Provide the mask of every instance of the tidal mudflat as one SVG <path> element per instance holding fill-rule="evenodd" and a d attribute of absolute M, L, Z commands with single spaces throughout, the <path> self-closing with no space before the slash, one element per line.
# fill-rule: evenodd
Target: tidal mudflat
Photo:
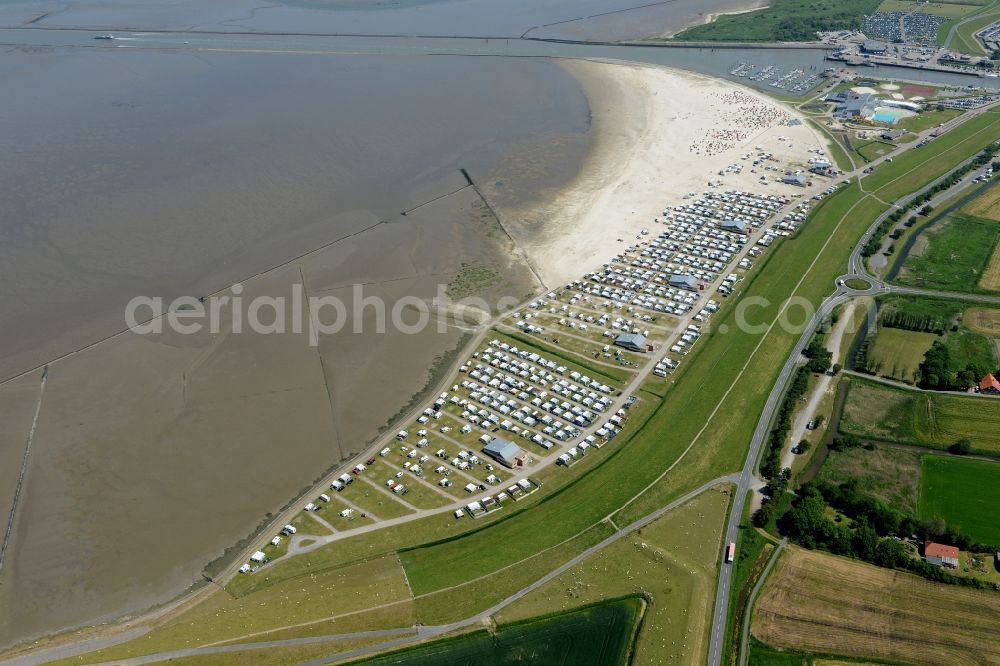
<path fill-rule="evenodd" d="M 203 569 L 329 468 L 366 445 L 435 375 L 469 334 L 461 325 L 417 334 L 342 334 L 308 345 L 307 335 L 236 335 L 225 318 L 218 333 L 141 335 L 122 333 L 124 305 L 134 296 L 209 296 L 242 282 L 245 296 L 286 296 L 299 283 L 312 295 L 350 296 L 351 284 L 364 284 L 366 296 L 433 298 L 440 283 L 456 295 L 523 298 L 539 288 L 532 272 L 460 168 L 504 201 L 531 203 L 573 178 L 591 144 L 588 103 L 574 79 L 555 62 L 533 59 L 346 57 L 41 50 L 12 51 L 0 57 L 16 132 L 3 132 L 0 177 L 9 187 L 0 202 L 0 274 L 6 286 L 0 297 L 3 458 L 19 464 L 37 402 L 40 368 L 48 365 L 48 376 L 14 527 L 0 579 L 0 642 L 6 643 L 134 612 L 168 600 L 200 579 Z M 0 494 L 7 503 L 16 480 L 6 464 Z"/>

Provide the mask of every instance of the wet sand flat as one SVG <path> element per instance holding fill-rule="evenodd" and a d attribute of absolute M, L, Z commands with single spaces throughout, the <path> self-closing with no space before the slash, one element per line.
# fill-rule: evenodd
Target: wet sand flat
<path fill-rule="evenodd" d="M 0 448 L 0 539 L 2 539 L 13 505 L 15 492 L 22 465 L 24 454 L 40 395 L 41 370 L 24 376 L 15 381 L 0 385 L 0 440 L 3 444 Z"/>
<path fill-rule="evenodd" d="M 0 295 L 0 378 L 10 377 L 122 329 L 124 304 L 134 295 L 204 295 L 365 228 L 418 203 L 452 190 L 462 166 L 484 176 L 500 174 L 511 189 L 530 193 L 571 178 L 588 144 L 586 102 L 573 80 L 552 63 L 542 61 L 453 58 L 330 58 L 284 55 L 182 54 L 57 51 L 3 54 L 0 65 L 10 87 L 9 112 L 20 131 L 0 136 L 0 149 L 16 158 L 0 162 L 0 176 L 11 189 L 0 201 L 0 275 L 7 286 Z M 528 145 L 544 168 L 525 181 L 503 167 L 508 141 Z M 557 146 L 544 140 L 550 133 L 561 137 Z"/>
<path fill-rule="evenodd" d="M 511 256 L 511 243 L 459 172 L 460 167 L 529 201 L 572 177 L 590 143 L 588 106 L 574 80 L 555 64 L 541 60 L 345 58 L 203 56 L 149 53 L 73 54 L 58 51 L 5 54 L 0 61 L 23 98 L 14 106 L 26 134 L 0 138 L 21 166 L 4 174 L 13 189 L 0 203 L 3 292 L 0 320 L 4 377 L 53 360 L 19 513 L 0 583 L 0 644 L 137 612 L 172 598 L 197 581 L 205 568 L 331 467 L 362 448 L 434 377 L 435 363 L 447 363 L 469 331 L 453 326 L 419 335 L 335 336 L 312 348 L 304 335 L 234 335 L 223 325 L 219 334 L 141 336 L 121 333 L 124 302 L 133 295 L 209 295 L 242 280 L 245 300 L 260 294 L 287 297 L 295 282 L 317 295 L 340 293 L 361 282 L 372 296 L 432 298 L 439 284 L 458 284 L 470 265 L 498 277 L 475 291 L 523 296 L 536 289 L 529 268 Z M 38 372 L 1 383 L 4 459 L 21 454 Z M 38 81 L 48 79 L 78 106 L 60 106 Z M 458 190 L 404 216 L 399 212 Z M 521 174 L 520 159 L 532 162 L 536 170 Z"/>
<path fill-rule="evenodd" d="M 762 3 L 745 0 L 676 0 L 659 4 L 635 0 L 433 0 L 395 0 L 391 3 L 377 0 L 286 0 L 263 5 L 249 0 L 217 0 L 211 3 L 189 1 L 154 3 L 137 0 L 76 0 L 63 6 L 38 6 L 33 13 L 19 3 L 0 9 L 0 24 L 15 25 L 31 21 L 38 27 L 88 27 L 96 29 L 188 29 L 235 32 L 326 33 L 330 34 L 480 36 L 516 38 L 523 35 L 544 38 L 607 40 L 634 39 L 677 32 L 690 25 L 702 23 L 715 14 L 736 11 Z"/>

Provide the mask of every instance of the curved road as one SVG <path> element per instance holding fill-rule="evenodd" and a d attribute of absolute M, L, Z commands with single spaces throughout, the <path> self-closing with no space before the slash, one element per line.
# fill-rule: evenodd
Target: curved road
<path fill-rule="evenodd" d="M 742 510 L 755 479 L 754 473 L 775 413 L 782 400 L 801 353 L 814 334 L 824 316 L 837 306 L 855 297 L 877 295 L 881 293 L 902 293 L 974 300 L 983 302 L 1000 303 L 1000 297 L 962 294 L 891 286 L 868 274 L 861 252 L 867 241 L 900 203 L 905 203 L 929 190 L 952 173 L 973 161 L 975 155 L 959 164 L 947 173 L 901 199 L 875 219 L 859 240 L 849 259 L 849 272 L 837 279 L 835 291 L 823 302 L 800 336 L 774 384 L 751 440 L 751 445 L 742 471 L 725 535 L 725 543 L 736 542 L 742 515 Z M 724 564 L 718 580 L 708 659 L 709 666 L 721 666 L 722 660 L 734 566 Z M 997 106 L 993 105 L 961 116 L 961 122 L 948 123 L 948 130 Z M 870 283 L 869 289 L 859 290 L 847 287 L 845 281 L 852 278 L 860 278 Z M 915 146 L 915 141 L 866 166 L 875 166 Z M 859 169 L 847 175 L 857 179 L 863 190 L 863 170 Z"/>

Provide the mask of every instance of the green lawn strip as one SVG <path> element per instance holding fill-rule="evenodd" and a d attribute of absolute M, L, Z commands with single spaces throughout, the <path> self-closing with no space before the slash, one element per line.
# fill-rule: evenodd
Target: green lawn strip
<path fill-rule="evenodd" d="M 138 638 L 125 643 L 64 660 L 68 665 L 112 661 L 231 639 L 275 627 L 293 624 L 367 608 L 377 599 L 379 603 L 408 599 L 410 595 L 403 572 L 396 557 L 392 555 L 344 567 L 316 573 L 301 581 L 285 581 L 249 598 L 235 599 L 225 594 L 215 594 L 165 624 Z M 262 576 L 266 569 L 250 576 Z"/>
<path fill-rule="evenodd" d="M 354 650 L 384 642 L 386 637 L 369 637 L 313 644 L 276 647 L 264 649 L 251 649 L 219 653 L 169 658 L 170 666 L 244 666 L 248 664 L 256 664 L 265 663 L 269 666 L 294 666 L 333 655 L 341 652 Z"/>
<path fill-rule="evenodd" d="M 866 162 L 870 162 L 889 153 L 894 150 L 896 146 L 892 143 L 877 140 L 855 145 L 855 152 L 859 154 Z"/>
<path fill-rule="evenodd" d="M 294 517 L 290 524 L 297 529 L 297 534 L 308 535 L 323 536 L 331 534 L 330 530 L 317 521 L 312 518 L 303 511 Z"/>
<path fill-rule="evenodd" d="M 958 527 L 962 533 L 981 543 L 995 545 L 1000 544 L 1000 524 L 996 519 L 996 507 L 1000 505 L 1000 463 L 963 458 L 928 455 L 923 457 L 919 507 L 919 514 L 922 519 L 942 518 L 950 525 Z"/>
<path fill-rule="evenodd" d="M 913 132 L 921 132 L 927 129 L 937 126 L 962 114 L 963 110 L 955 109 L 943 108 L 939 110 L 935 108 L 929 108 L 916 115 L 905 118 L 901 118 L 896 124 L 896 128 L 903 129 Z"/>
<path fill-rule="evenodd" d="M 331 498 L 329 504 L 320 500 L 315 502 L 319 510 L 315 512 L 304 512 L 300 514 L 310 519 L 311 522 L 316 522 L 315 517 L 323 520 L 331 525 L 338 531 L 344 531 L 356 528 L 360 526 L 370 524 L 375 521 L 368 517 L 362 517 L 361 512 L 356 511 L 330 493 Z M 351 515 L 342 517 L 341 512 L 351 508 Z"/>
<path fill-rule="evenodd" d="M 395 500 L 385 495 L 358 478 L 355 483 L 350 484 L 341 491 L 340 496 L 362 510 L 385 520 L 403 516 L 413 512 L 412 510 Z M 378 483 L 378 465 L 365 474 L 371 476 L 373 483 Z M 328 491 L 328 495 L 332 495 L 334 491 Z"/>
<path fill-rule="evenodd" d="M 629 534 L 556 577 L 497 614 L 497 622 L 528 618 L 545 612 L 562 611 L 604 599 L 631 594 L 642 594 L 650 601 L 637 642 L 633 664 L 684 664 L 702 662 L 709 639 L 715 588 L 722 551 L 721 541 L 733 487 L 721 487 L 703 493 L 633 533 Z"/>
<path fill-rule="evenodd" d="M 498 568 L 484 577 L 426 594 L 415 598 L 416 615 L 419 622 L 426 625 L 443 624 L 457 621 L 469 617 L 486 608 L 499 602 L 570 560 L 580 552 L 596 544 L 615 532 L 614 528 L 605 521 L 594 526 L 564 543 L 534 554 L 524 560 Z M 441 568 L 450 569 L 445 563 Z"/>
<path fill-rule="evenodd" d="M 957 164 L 974 155 L 1000 137 L 1000 113 L 992 109 L 964 122 L 933 141 L 929 150 L 921 149 L 909 150 L 895 159 L 890 168 L 885 165 L 881 166 L 863 180 L 865 190 L 874 193 L 884 201 L 895 201 L 916 189 L 922 184 L 929 183 L 954 168 Z"/>
<path fill-rule="evenodd" d="M 389 629 L 414 626 L 417 620 L 414 610 L 414 603 L 410 597 L 394 601 L 387 601 L 360 611 L 350 610 L 342 613 L 336 612 L 329 616 L 314 617 L 305 621 L 256 633 L 250 637 L 241 637 L 219 643 L 224 645 L 243 644 L 250 642 L 260 642 L 333 635 L 378 629 Z M 341 651 L 338 643 L 338 649 L 330 649 L 330 654 Z"/>

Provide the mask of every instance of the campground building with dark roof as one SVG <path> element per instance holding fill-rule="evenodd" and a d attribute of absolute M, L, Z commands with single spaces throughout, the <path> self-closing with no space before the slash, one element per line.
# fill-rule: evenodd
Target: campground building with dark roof
<path fill-rule="evenodd" d="M 517 445 L 510 441 L 502 438 L 495 438 L 482 449 L 484 453 L 496 461 L 510 468 L 522 466 L 525 461 L 525 454 Z"/>
<path fill-rule="evenodd" d="M 646 339 L 643 335 L 636 333 L 622 333 L 615 339 L 615 345 L 619 346 L 632 351 L 639 352 L 646 352 Z"/>
<path fill-rule="evenodd" d="M 721 225 L 721 229 L 725 231 L 737 233 L 745 234 L 747 230 L 747 226 L 745 222 L 730 219 L 724 221 Z"/>
<path fill-rule="evenodd" d="M 686 274 L 673 274 L 668 281 L 671 287 L 678 287 L 696 291 L 697 285 L 697 281 L 693 276 Z"/>

